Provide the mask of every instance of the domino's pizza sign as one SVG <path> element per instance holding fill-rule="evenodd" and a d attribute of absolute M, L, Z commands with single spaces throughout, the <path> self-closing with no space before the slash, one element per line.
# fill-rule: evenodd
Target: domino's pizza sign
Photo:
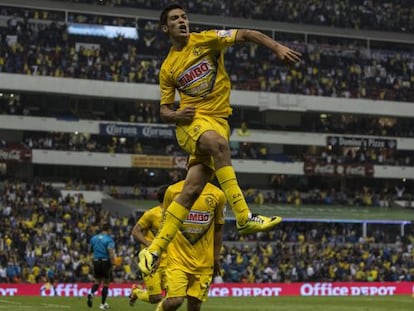
<path fill-rule="evenodd" d="M 374 137 L 369 137 L 347 136 L 327 136 L 327 145 L 334 147 L 339 146 L 337 147 L 364 148 L 376 148 L 393 149 L 397 149 L 397 139 L 389 139 Z"/>

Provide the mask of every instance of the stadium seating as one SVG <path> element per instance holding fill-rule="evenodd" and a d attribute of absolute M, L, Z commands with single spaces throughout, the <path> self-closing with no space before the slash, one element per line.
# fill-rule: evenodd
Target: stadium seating
<path fill-rule="evenodd" d="M 226 17 L 233 17 L 251 19 L 259 19 L 300 24 L 308 24 L 359 29 L 372 29 L 384 31 L 393 31 L 414 32 L 412 20 L 413 10 L 409 0 L 388 1 L 382 0 L 377 2 L 365 1 L 343 1 L 316 0 L 310 1 L 302 0 L 291 3 L 282 0 L 249 2 L 245 1 L 215 0 L 206 2 L 187 1 L 186 5 L 190 13 L 210 15 L 215 15 L 219 14 Z M 72 0 L 72 2 L 96 5 L 121 6 L 155 10 L 160 10 L 170 1 L 161 1 L 157 0 L 145 1 L 123 0 L 106 0 L 102 1 L 90 0 Z"/>

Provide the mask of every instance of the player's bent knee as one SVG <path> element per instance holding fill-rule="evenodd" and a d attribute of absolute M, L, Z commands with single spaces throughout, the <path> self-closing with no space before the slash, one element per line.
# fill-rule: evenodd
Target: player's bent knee
<path fill-rule="evenodd" d="M 198 144 L 198 146 L 201 151 L 206 152 L 211 155 L 221 152 L 224 152 L 229 149 L 228 142 L 224 137 L 214 132 L 207 132 L 199 139 Z"/>
<path fill-rule="evenodd" d="M 182 305 L 184 301 L 184 297 L 172 297 L 167 299 L 167 303 L 169 307 L 174 309 L 178 308 Z"/>
<path fill-rule="evenodd" d="M 211 147 L 208 149 L 212 149 L 214 151 L 219 152 L 227 150 L 229 148 L 228 141 L 223 137 L 219 135 L 216 136 L 218 137 L 216 137 L 210 141 L 208 145 Z"/>
<path fill-rule="evenodd" d="M 188 303 L 188 307 L 187 310 L 193 311 L 201 309 L 202 301 L 199 300 L 193 297 L 189 296 L 187 298 Z"/>
<path fill-rule="evenodd" d="M 149 301 L 151 304 L 155 304 L 159 303 L 162 299 L 162 295 L 160 294 L 158 295 L 150 295 L 149 297 Z"/>
<path fill-rule="evenodd" d="M 221 138 L 216 142 L 217 146 L 217 151 L 215 152 L 223 153 L 227 153 L 229 150 L 229 146 L 228 141 L 223 138 Z"/>

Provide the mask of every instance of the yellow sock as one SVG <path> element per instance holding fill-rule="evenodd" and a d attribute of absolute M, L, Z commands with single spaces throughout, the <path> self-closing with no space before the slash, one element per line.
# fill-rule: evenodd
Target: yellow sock
<path fill-rule="evenodd" d="M 234 169 L 232 166 L 226 166 L 219 169 L 215 172 L 217 179 L 221 187 L 225 194 L 228 203 L 232 209 L 239 224 L 244 224 L 248 217 L 249 209 L 246 202 L 243 194 L 238 184 Z"/>
<path fill-rule="evenodd" d="M 148 294 L 147 290 L 140 290 L 138 291 L 137 292 L 137 296 L 140 301 L 147 302 L 149 303 L 150 302 L 149 298 L 149 294 Z"/>
<path fill-rule="evenodd" d="M 155 311 L 164 311 L 163 304 L 164 300 L 166 300 L 166 298 L 163 298 L 163 300 L 159 302 Z"/>
<path fill-rule="evenodd" d="M 151 244 L 148 248 L 149 252 L 155 252 L 159 254 L 166 250 L 168 245 L 174 237 L 178 230 L 181 225 L 186 218 L 189 212 L 189 210 L 178 203 L 173 201 L 167 209 L 166 213 L 166 217 L 161 229 Z"/>

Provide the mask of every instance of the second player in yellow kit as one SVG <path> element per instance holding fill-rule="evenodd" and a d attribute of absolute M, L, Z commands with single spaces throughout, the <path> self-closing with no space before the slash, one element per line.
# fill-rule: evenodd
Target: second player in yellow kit
<path fill-rule="evenodd" d="M 178 231 L 175 237 L 169 245 L 167 251 L 167 266 L 166 271 L 168 283 L 167 297 L 157 306 L 157 311 L 161 311 L 176 310 L 183 302 L 186 297 L 190 306 L 189 310 L 199 310 L 203 301 L 207 298 L 208 291 L 214 272 L 220 271 L 220 251 L 222 243 L 222 227 L 224 223 L 224 210 L 226 199 L 222 190 L 210 183 L 207 183 L 201 194 L 195 202 L 190 212 Z M 165 195 L 164 205 L 167 206 L 182 191 L 184 180 L 170 186 Z"/>
<path fill-rule="evenodd" d="M 163 290 L 165 290 L 167 286 L 167 282 L 165 270 L 167 252 L 162 254 L 157 271 L 152 274 L 144 276 L 145 290 L 138 284 L 133 285 L 129 299 L 130 306 L 133 306 L 137 299 L 146 302 L 154 304 L 159 302 L 162 298 Z M 140 242 L 142 248 L 148 247 L 151 242 L 159 230 L 162 222 L 163 208 L 163 204 L 162 204 L 167 187 L 166 185 L 159 187 L 157 195 L 160 204 L 148 210 L 141 216 L 132 230 L 131 234 L 136 241 Z"/>

